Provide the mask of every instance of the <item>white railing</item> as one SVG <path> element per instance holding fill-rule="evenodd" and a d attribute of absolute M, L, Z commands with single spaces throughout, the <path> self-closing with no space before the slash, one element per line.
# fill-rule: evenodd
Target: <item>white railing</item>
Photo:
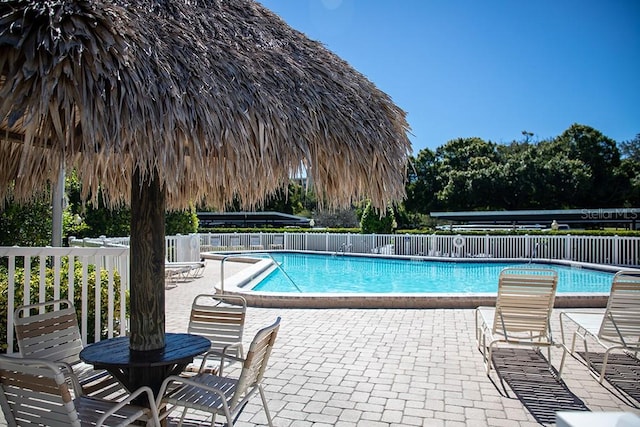
<path fill-rule="evenodd" d="M 555 259 L 589 263 L 634 267 L 640 266 L 640 237 L 606 236 L 541 235 L 442 235 L 438 234 L 422 235 L 399 234 L 377 235 L 322 233 L 286 233 L 218 233 L 200 234 L 200 248 L 201 252 L 261 249 L 303 250 L 341 253 L 348 252 L 366 254 L 372 253 L 447 258 L 500 258 L 523 259 Z"/>
<path fill-rule="evenodd" d="M 349 253 L 436 257 L 444 259 L 467 257 L 477 258 L 552 259 L 630 267 L 640 267 L 640 238 L 615 236 L 529 235 L 514 236 L 468 235 L 414 235 L 404 234 L 376 235 L 321 233 L 223 233 L 167 237 L 167 252 L 169 261 L 199 260 L 201 252 L 220 251 L 268 250 L 272 249 L 318 251 L 340 254 Z M 36 301 L 43 301 L 65 297 L 80 304 L 82 340 L 87 343 L 87 333 L 93 333 L 93 340 L 100 340 L 103 333 L 107 336 L 127 334 L 126 298 L 120 298 L 119 310 L 115 308 L 116 276 L 120 278 L 118 293 L 125 296 L 129 289 L 129 260 L 128 239 L 100 239 L 70 239 L 71 244 L 94 247 L 45 248 L 29 247 L 0 247 L 0 269 L 6 269 L 7 283 L 6 319 L 8 352 L 13 352 L 13 312 L 17 306 Z M 94 331 L 87 331 L 90 297 L 98 301 L 95 305 Z M 101 303 L 105 294 L 107 301 L 107 320 L 102 322 Z M 90 282 L 90 269 L 101 271 Z M 75 276 L 78 268 L 83 274 Z M 89 290 L 95 286 L 92 296 Z"/>
<path fill-rule="evenodd" d="M 88 343 L 88 333 L 93 333 L 92 341 L 100 341 L 103 331 L 108 338 L 117 335 L 125 335 L 127 330 L 126 305 L 126 295 L 129 289 L 129 248 L 21 247 L 0 247 L 0 268 L 6 269 L 6 310 L 6 337 L 7 353 L 13 353 L 14 333 L 13 315 L 15 308 L 23 305 L 63 298 L 71 300 L 80 310 L 80 326 L 83 343 Z M 106 320 L 103 320 L 103 303 L 107 306 Z M 88 325 L 91 320 L 94 324 L 94 331 L 89 331 Z M 119 306 L 116 307 L 116 295 L 120 295 Z M 94 312 L 94 319 L 88 319 L 89 312 Z"/>
<path fill-rule="evenodd" d="M 165 236 L 166 243 L 165 253 L 167 262 L 191 262 L 200 261 L 200 240 L 199 235 L 195 234 L 183 235 L 178 234 L 174 236 Z M 69 246 L 82 247 L 129 247 L 129 237 L 111 237 L 101 236 L 97 238 L 89 238 L 77 239 L 74 237 L 69 237 Z"/>

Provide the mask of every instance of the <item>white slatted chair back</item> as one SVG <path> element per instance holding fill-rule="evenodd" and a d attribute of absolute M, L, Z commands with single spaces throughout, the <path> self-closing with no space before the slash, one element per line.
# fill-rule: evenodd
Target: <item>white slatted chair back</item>
<path fill-rule="evenodd" d="M 3 357 L 0 361 L 0 384 L 2 388 L 0 399 L 5 416 L 9 425 L 23 425 L 72 426 L 81 426 L 80 420 L 64 375 L 54 363 L 47 361 L 42 361 L 38 363 L 24 363 L 24 359 L 17 358 L 13 360 Z"/>
<path fill-rule="evenodd" d="M 229 404 L 232 411 L 246 396 L 255 390 L 261 384 L 275 341 L 280 325 L 280 318 L 279 316 L 273 324 L 264 328 L 257 332 L 252 341 L 244 361 L 242 369 L 236 388 L 235 392 Z"/>
<path fill-rule="evenodd" d="M 104 370 L 95 370 L 93 366 L 81 361 L 79 355 L 84 347 L 82 341 L 75 308 L 69 300 L 63 299 L 18 307 L 14 313 L 14 323 L 20 354 L 23 358 L 43 359 L 55 362 L 61 362 L 69 364 L 79 379 L 85 393 L 97 396 L 106 396 L 116 394 L 123 394 L 124 390 L 118 381 Z"/>
<path fill-rule="evenodd" d="M 640 349 L 640 272 L 630 271 L 620 271 L 613 278 L 611 290 L 602 322 L 599 329 L 598 336 L 601 340 L 616 343 L 622 345 L 628 349 Z"/>
<path fill-rule="evenodd" d="M 525 336 L 532 339 L 538 339 L 549 338 L 549 325 L 557 288 L 558 278 L 557 273 L 550 269 L 526 268 L 506 268 L 500 273 L 493 328 L 493 333 L 503 335 L 507 339 Z"/>
<path fill-rule="evenodd" d="M 247 306 L 246 300 L 242 296 L 226 295 L 199 294 L 193 300 L 187 332 L 203 336 L 211 341 L 211 350 L 222 351 L 229 345 L 242 342 Z M 242 358 L 241 346 L 232 348 L 229 354 Z"/>
<path fill-rule="evenodd" d="M 229 237 L 230 244 L 229 244 L 231 248 L 236 249 L 242 248 L 240 236 L 234 235 Z"/>
<path fill-rule="evenodd" d="M 46 360 L 65 362 L 71 364 L 79 362 L 79 354 L 83 347 L 75 309 L 70 300 L 63 299 L 19 307 L 14 311 L 14 324 L 20 352 L 23 357 L 48 359 Z"/>
<path fill-rule="evenodd" d="M 284 236 L 280 235 L 275 235 L 273 238 L 273 243 L 271 244 L 271 248 L 274 249 L 283 249 L 284 247 Z"/>
<path fill-rule="evenodd" d="M 41 359 L 28 359 L 4 356 L 0 355 L 0 403 L 9 426 L 27 426 L 31 425 L 56 427 L 103 426 L 107 420 L 111 426 L 127 426 L 139 420 L 148 421 L 150 425 L 160 426 L 154 397 L 150 388 L 146 387 L 140 389 L 120 402 L 115 402 L 84 396 L 77 380 L 74 376 L 62 371 L 61 364 Z M 130 405 L 131 400 L 138 397 L 145 392 L 149 403 L 147 408 Z M 68 378 L 73 388 L 69 388 Z"/>

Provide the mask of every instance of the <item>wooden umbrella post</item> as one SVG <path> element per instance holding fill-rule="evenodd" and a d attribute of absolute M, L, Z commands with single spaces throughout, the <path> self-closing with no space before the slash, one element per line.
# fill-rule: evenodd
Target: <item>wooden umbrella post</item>
<path fill-rule="evenodd" d="M 156 172 L 142 175 L 137 167 L 132 178 L 131 206 L 130 273 L 130 350 L 148 352 L 162 350 L 165 345 L 165 303 L 164 280 L 165 256 L 165 193 Z"/>

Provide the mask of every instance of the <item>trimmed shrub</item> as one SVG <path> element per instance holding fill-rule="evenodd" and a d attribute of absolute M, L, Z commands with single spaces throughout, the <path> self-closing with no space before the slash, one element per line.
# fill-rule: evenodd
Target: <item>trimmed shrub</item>
<path fill-rule="evenodd" d="M 87 322 L 87 339 L 89 343 L 94 342 L 95 318 L 95 293 L 96 271 L 95 266 L 90 265 L 87 270 L 88 305 Z M 100 280 L 101 292 L 100 296 L 101 316 L 100 324 L 102 325 L 101 338 L 106 338 L 108 333 L 106 329 L 108 322 L 108 294 L 107 287 L 109 279 L 107 270 L 100 270 Z M 75 306 L 80 325 L 83 274 L 82 264 L 76 260 L 74 267 L 74 297 L 72 302 Z M 40 267 L 37 263 L 31 266 L 30 287 L 30 304 L 38 303 L 40 299 Z M 7 313 L 8 307 L 8 271 L 6 266 L 0 266 L 0 313 Z M 116 336 L 119 329 L 120 303 L 122 296 L 120 292 L 120 275 L 116 272 L 113 277 L 114 289 L 114 332 Z M 23 286 L 25 275 L 24 268 L 16 267 L 14 278 L 16 285 L 14 297 L 15 308 L 23 304 L 24 298 L 24 291 Z M 68 291 L 69 276 L 68 278 L 68 258 L 64 257 L 61 262 L 60 275 L 60 298 L 69 298 Z M 47 265 L 45 272 L 45 296 L 44 300 L 49 301 L 54 299 L 54 269 Z M 3 316 L 0 320 L 0 353 L 7 353 L 7 317 Z M 129 306 L 128 295 L 125 294 L 127 311 Z M 14 351 L 18 351 L 17 344 L 14 340 Z"/>

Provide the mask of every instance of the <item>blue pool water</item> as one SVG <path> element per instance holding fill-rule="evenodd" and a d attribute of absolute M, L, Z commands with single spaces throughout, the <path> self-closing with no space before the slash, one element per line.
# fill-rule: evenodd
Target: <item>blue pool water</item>
<path fill-rule="evenodd" d="M 455 293 L 459 294 L 492 293 L 497 292 L 498 275 L 502 269 L 512 266 L 524 266 L 552 268 L 558 271 L 559 276 L 558 293 L 609 293 L 613 274 L 594 270 L 551 265 L 501 263 L 421 261 L 400 260 L 380 258 L 290 253 L 273 253 L 272 255 L 286 273 L 294 281 L 297 288 L 278 268 L 252 289 L 259 291 L 279 292 L 360 293 Z"/>

